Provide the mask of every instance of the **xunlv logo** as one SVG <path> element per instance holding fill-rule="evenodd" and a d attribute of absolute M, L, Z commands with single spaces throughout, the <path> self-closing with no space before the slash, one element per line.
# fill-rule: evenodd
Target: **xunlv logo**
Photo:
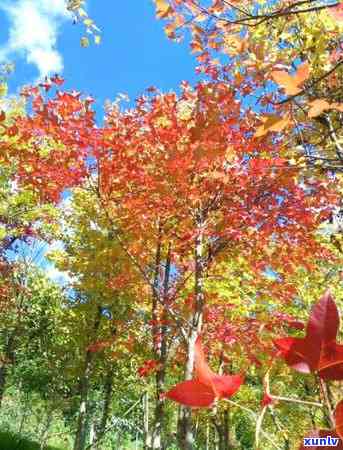
<path fill-rule="evenodd" d="M 321 446 L 326 447 L 328 446 L 335 447 L 337 446 L 339 442 L 339 438 L 335 438 L 330 436 L 325 436 L 327 437 L 318 438 L 314 438 L 308 437 L 310 438 L 304 438 L 303 443 L 304 447 Z"/>

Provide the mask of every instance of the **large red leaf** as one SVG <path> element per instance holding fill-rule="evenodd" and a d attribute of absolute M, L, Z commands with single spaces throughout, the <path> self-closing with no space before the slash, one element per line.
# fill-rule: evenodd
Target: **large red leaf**
<path fill-rule="evenodd" d="M 195 345 L 195 371 L 196 375 L 200 382 L 212 387 L 213 390 L 218 398 L 228 398 L 235 394 L 238 389 L 243 382 L 243 377 L 240 375 L 219 375 L 213 372 L 208 365 L 206 359 L 202 346 L 201 336 L 198 336 Z"/>
<path fill-rule="evenodd" d="M 336 407 L 335 414 L 336 433 L 340 436 L 341 440 L 343 440 L 343 400 L 341 401 L 340 401 Z"/>
<path fill-rule="evenodd" d="M 326 291 L 318 303 L 312 308 L 307 328 L 306 343 L 309 361 L 310 365 L 314 368 L 318 365 L 320 358 L 322 346 L 330 342 L 335 341 L 339 327 L 339 316 L 337 308 L 330 291 Z"/>
<path fill-rule="evenodd" d="M 195 407 L 210 407 L 214 403 L 215 399 L 215 394 L 212 388 L 196 380 L 189 380 L 178 384 L 173 388 L 167 392 L 162 395 L 163 398 L 168 398 L 186 406 Z"/>
<path fill-rule="evenodd" d="M 311 373 L 311 368 L 308 361 L 307 362 L 305 339 L 301 338 L 285 337 L 287 338 L 281 338 L 274 341 L 275 345 L 277 346 L 280 351 L 281 356 L 283 357 L 288 365 L 299 372 L 304 373 Z"/>
<path fill-rule="evenodd" d="M 199 335 L 195 343 L 195 374 L 198 379 L 183 382 L 178 384 L 169 391 L 163 394 L 162 397 L 170 399 L 187 406 L 196 407 L 208 407 L 212 405 L 216 399 L 224 398 L 228 398 L 235 394 L 243 382 L 243 377 L 240 375 L 219 375 L 213 372 L 208 365 L 206 359 L 202 346 L 201 338 Z"/>
<path fill-rule="evenodd" d="M 339 316 L 336 304 L 330 292 L 328 290 L 316 305 L 312 308 L 306 331 L 306 336 L 303 338 L 294 338 L 290 337 L 278 339 L 274 341 L 275 345 L 279 348 L 281 355 L 289 366 L 302 373 L 318 372 L 320 377 L 327 380 L 343 380 L 343 346 L 336 343 L 336 338 L 339 327 Z"/>
<path fill-rule="evenodd" d="M 217 394 L 213 381 L 214 373 L 210 368 L 207 363 L 205 355 L 203 350 L 202 345 L 201 337 L 199 335 L 195 344 L 195 373 L 200 382 L 212 387 Z"/>
<path fill-rule="evenodd" d="M 343 345 L 338 344 L 334 341 L 322 347 L 321 355 L 318 370 L 319 375 L 322 379 L 329 380 L 343 380 Z"/>
<path fill-rule="evenodd" d="M 219 398 L 229 398 L 235 394 L 238 390 L 244 381 L 244 377 L 240 375 L 227 375 L 221 376 L 215 374 L 212 380 L 216 390 L 216 393 Z"/>

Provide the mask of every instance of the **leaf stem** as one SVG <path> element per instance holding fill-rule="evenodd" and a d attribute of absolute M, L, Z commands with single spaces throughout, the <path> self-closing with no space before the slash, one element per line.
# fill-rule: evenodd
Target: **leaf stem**
<path fill-rule="evenodd" d="M 319 383 L 321 392 L 328 412 L 329 418 L 330 423 L 333 429 L 335 429 L 335 422 L 334 415 L 328 395 L 327 388 L 325 381 L 320 378 L 319 379 Z"/>
<path fill-rule="evenodd" d="M 292 398 L 284 397 L 280 396 L 276 396 L 271 394 L 270 397 L 275 400 L 290 402 L 301 404 L 318 407 L 322 408 L 324 405 L 321 403 L 308 401 Z"/>

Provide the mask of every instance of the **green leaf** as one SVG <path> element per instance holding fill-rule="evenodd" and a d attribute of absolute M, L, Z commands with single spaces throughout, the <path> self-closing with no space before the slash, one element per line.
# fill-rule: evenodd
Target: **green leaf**
<path fill-rule="evenodd" d="M 86 37 L 82 37 L 80 43 L 81 43 L 81 47 L 86 48 L 89 46 L 89 39 Z"/>

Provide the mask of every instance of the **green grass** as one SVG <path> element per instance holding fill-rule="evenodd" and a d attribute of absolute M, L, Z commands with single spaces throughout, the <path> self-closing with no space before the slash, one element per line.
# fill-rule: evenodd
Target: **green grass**
<path fill-rule="evenodd" d="M 40 447 L 39 443 L 30 440 L 24 437 L 6 432 L 0 432 L 0 449 L 3 450 L 40 450 Z M 66 449 L 49 446 L 47 446 L 45 450 L 66 450 Z"/>

